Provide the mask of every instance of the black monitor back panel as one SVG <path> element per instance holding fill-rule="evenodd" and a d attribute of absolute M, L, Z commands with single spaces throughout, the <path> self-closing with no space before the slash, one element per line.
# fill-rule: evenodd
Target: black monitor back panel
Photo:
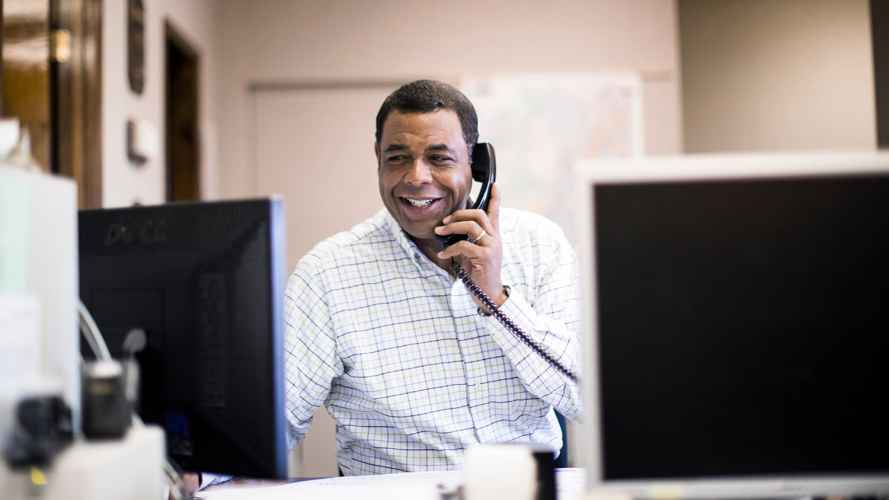
<path fill-rule="evenodd" d="M 140 415 L 147 422 L 162 426 L 167 434 L 168 453 L 185 469 L 258 477 L 286 478 L 286 447 L 284 433 L 282 315 L 284 276 L 284 245 L 282 207 L 275 199 L 246 201 L 186 204 L 84 211 L 79 214 L 80 296 L 95 318 L 114 357 L 123 356 L 122 344 L 129 330 L 140 328 L 147 333 L 147 348 L 136 356 L 141 368 Z"/>

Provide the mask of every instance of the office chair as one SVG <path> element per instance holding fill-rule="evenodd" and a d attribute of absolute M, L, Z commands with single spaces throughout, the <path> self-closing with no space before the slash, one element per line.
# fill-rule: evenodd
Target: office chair
<path fill-rule="evenodd" d="M 562 445 L 559 456 L 555 459 L 555 467 L 559 468 L 568 467 L 568 436 L 565 417 L 556 410 L 556 416 L 558 420 L 562 436 Z"/>

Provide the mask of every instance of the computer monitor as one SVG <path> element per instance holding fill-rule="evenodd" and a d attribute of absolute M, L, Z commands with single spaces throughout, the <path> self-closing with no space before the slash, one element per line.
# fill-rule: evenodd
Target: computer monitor
<path fill-rule="evenodd" d="M 123 355 L 122 343 L 129 331 L 139 328 L 147 333 L 147 347 L 136 356 L 141 372 L 139 413 L 144 421 L 160 425 L 166 432 L 168 453 L 183 469 L 264 478 L 287 478 L 283 375 L 283 297 L 285 270 L 283 206 L 279 199 L 175 204 L 79 212 L 80 296 L 94 317 L 114 358 Z"/>
<path fill-rule="evenodd" d="M 889 154 L 845 154 L 704 156 L 584 162 L 577 169 L 579 257 L 584 284 L 585 414 L 579 447 L 591 488 L 616 488 L 640 497 L 760 497 L 820 495 L 871 495 L 889 492 L 889 421 L 884 410 L 889 378 L 886 368 L 889 357 Z"/>

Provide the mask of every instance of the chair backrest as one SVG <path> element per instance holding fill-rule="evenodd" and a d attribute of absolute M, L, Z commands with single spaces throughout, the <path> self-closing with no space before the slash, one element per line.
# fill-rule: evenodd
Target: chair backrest
<path fill-rule="evenodd" d="M 555 466 L 558 468 L 568 467 L 568 436 L 566 424 L 566 421 L 563 415 L 556 411 L 556 415 L 561 429 L 562 437 L 562 447 L 558 456 L 555 461 Z"/>

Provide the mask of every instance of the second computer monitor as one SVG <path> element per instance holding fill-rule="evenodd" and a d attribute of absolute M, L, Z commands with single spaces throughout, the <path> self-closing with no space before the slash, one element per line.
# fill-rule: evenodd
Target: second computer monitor
<path fill-rule="evenodd" d="M 678 496 L 752 496 L 872 494 L 889 489 L 889 422 L 881 410 L 887 387 L 886 363 L 889 349 L 889 155 L 829 155 L 798 155 L 696 157 L 589 163 L 580 168 L 584 181 L 577 203 L 582 209 L 580 256 L 585 283 L 587 441 L 576 446 L 586 451 L 586 463 L 593 485 L 622 487 L 640 496 L 657 496 L 668 489 Z"/>

